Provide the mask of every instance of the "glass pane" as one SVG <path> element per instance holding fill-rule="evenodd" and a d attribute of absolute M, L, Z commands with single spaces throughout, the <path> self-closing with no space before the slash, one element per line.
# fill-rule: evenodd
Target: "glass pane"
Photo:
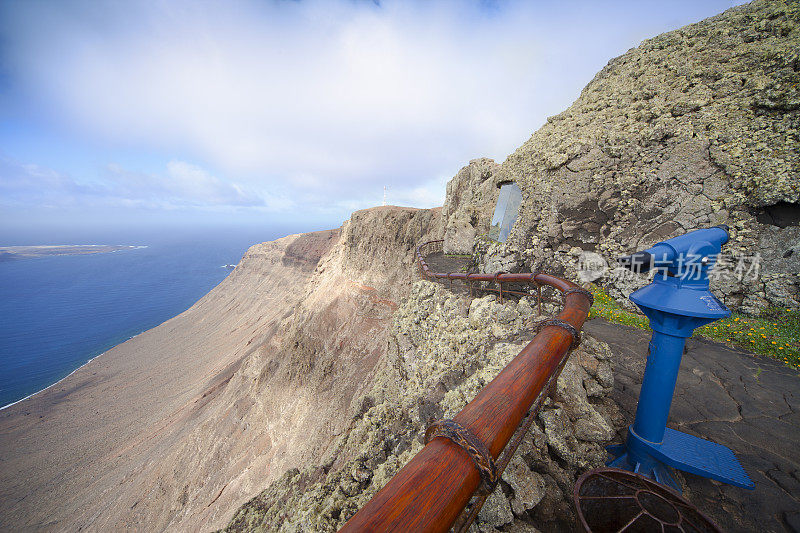
<path fill-rule="evenodd" d="M 522 199 L 521 191 L 517 185 L 513 183 L 505 185 L 510 190 L 508 202 L 506 208 L 505 214 L 501 228 L 499 239 L 500 242 L 505 242 L 510 233 L 513 226 L 517 219 Z"/>
<path fill-rule="evenodd" d="M 489 234 L 489 237 L 500 242 L 505 242 L 509 235 L 517 218 L 522 199 L 521 189 L 514 183 L 502 184 L 493 218 Z"/>
<path fill-rule="evenodd" d="M 502 223 L 504 218 L 506 207 L 510 193 L 510 191 L 504 184 L 501 188 L 494 213 L 489 233 L 489 237 L 494 240 L 498 240 Z"/>

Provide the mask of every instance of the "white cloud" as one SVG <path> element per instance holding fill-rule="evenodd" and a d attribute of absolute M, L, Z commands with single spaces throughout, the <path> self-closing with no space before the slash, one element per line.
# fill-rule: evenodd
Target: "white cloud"
<path fill-rule="evenodd" d="M 146 173 L 129 171 L 117 164 L 108 164 L 103 179 L 93 182 L 82 182 L 67 174 L 32 164 L 23 164 L 7 158 L 0 158 L 0 206 L 17 207 L 32 204 L 51 207 L 126 207 L 174 209 L 189 208 L 254 208 L 272 212 L 286 212 L 296 207 L 294 200 L 215 177 L 199 166 L 178 160 L 170 161 L 161 173 Z"/>
<path fill-rule="evenodd" d="M 1 56 L 17 98 L 47 114 L 49 120 L 99 146 L 171 154 L 203 165 L 172 161 L 163 172 L 142 175 L 110 167 L 95 192 L 135 201 L 190 205 L 231 205 L 283 210 L 297 206 L 324 211 L 334 205 L 380 203 L 383 185 L 389 185 L 395 203 L 442 204 L 445 179 L 474 157 L 487 156 L 502 161 L 550 115 L 562 110 L 610 57 L 663 30 L 718 12 L 731 2 L 717 1 L 700 9 L 694 2 L 615 4 L 585 2 L 552 4 L 517 2 L 499 3 L 496 9 L 458 2 L 386 2 L 380 7 L 368 2 L 177 2 L 19 2 L 0 6 L 0 36 L 7 44 Z"/>
<path fill-rule="evenodd" d="M 387 203 L 397 205 L 408 205 L 426 208 L 441 206 L 443 202 L 443 196 L 442 191 L 446 189 L 446 184 L 450 177 L 443 177 L 437 179 L 431 180 L 418 186 L 409 188 L 403 188 L 387 191 Z"/>

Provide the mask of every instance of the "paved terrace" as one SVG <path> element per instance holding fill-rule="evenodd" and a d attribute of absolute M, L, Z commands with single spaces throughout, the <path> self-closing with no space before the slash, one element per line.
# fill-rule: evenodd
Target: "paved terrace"
<path fill-rule="evenodd" d="M 682 362 L 670 413 L 669 427 L 725 445 L 734 451 L 756 486 L 753 492 L 689 474 L 683 474 L 686 485 L 684 496 L 726 531 L 800 532 L 800 372 L 771 359 L 732 349 L 718 343 L 702 339 L 689 339 Z M 642 330 L 610 323 L 601 319 L 592 319 L 585 324 L 583 330 L 609 344 L 614 354 L 615 389 L 612 394 L 629 423 L 633 421 L 646 360 L 646 355 L 650 334 Z"/>

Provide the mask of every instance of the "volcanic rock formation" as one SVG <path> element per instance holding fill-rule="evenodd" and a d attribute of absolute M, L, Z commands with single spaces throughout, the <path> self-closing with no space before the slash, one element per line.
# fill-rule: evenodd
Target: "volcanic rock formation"
<path fill-rule="evenodd" d="M 444 213 L 448 251 L 471 253 L 475 237 L 487 232 L 498 184 L 514 180 L 524 193 L 520 216 L 507 243 L 478 261 L 494 263 L 483 268 L 492 272 L 499 261 L 513 271 L 544 270 L 575 277 L 578 257 L 585 251 L 600 253 L 614 268 L 613 259 L 693 229 L 726 223 L 731 228 L 731 240 L 725 249 L 730 275 L 717 279 L 712 287 L 728 305 L 755 314 L 770 306 L 797 308 L 800 303 L 800 109 L 800 7 L 797 2 L 758 1 L 654 38 L 610 61 L 586 87 L 572 106 L 553 117 L 500 166 L 487 159 L 473 161 L 458 173 L 449 187 Z M 614 273 L 601 280 L 620 301 L 646 280 Z M 740 281 L 735 270 L 743 256 L 744 278 Z M 752 268 L 754 255 L 760 254 L 760 270 Z"/>

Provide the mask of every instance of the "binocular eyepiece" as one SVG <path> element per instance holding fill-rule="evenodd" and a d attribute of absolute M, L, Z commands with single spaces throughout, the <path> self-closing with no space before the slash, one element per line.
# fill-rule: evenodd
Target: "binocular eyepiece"
<path fill-rule="evenodd" d="M 646 273 L 652 269 L 654 265 L 654 258 L 652 254 L 647 251 L 641 251 L 627 256 L 619 257 L 618 260 L 619 265 L 636 273 Z"/>

